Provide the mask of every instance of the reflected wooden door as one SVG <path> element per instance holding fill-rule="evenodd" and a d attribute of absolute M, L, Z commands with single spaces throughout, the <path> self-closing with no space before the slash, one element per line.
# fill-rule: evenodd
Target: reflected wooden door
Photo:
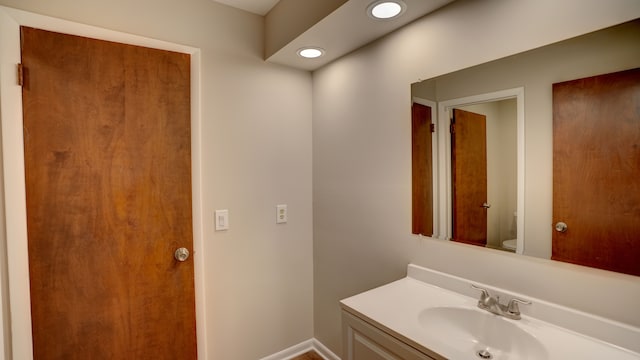
<path fill-rule="evenodd" d="M 487 209 L 484 205 L 487 200 L 487 171 L 486 116 L 454 108 L 451 130 L 452 162 L 452 200 L 453 236 L 452 240 L 482 246 L 486 245 L 487 239 Z"/>
<path fill-rule="evenodd" d="M 413 102 L 412 109 L 412 233 L 428 236 L 433 236 L 433 194 L 432 137 L 432 111 L 431 107 Z"/>
<path fill-rule="evenodd" d="M 553 224 L 561 222 L 568 224 L 565 232 L 553 231 L 552 244 L 552 259 L 631 274 L 640 275 L 640 68 L 626 71 L 553 84 L 553 148 Z"/>
<path fill-rule="evenodd" d="M 23 92 L 28 241 L 34 359 L 196 359 L 196 348 L 193 263 L 191 257 L 182 263 L 174 259 L 175 249 L 182 247 L 192 250 L 190 122 L 190 55 L 95 40 L 22 27 L 22 58 L 25 76 Z"/>

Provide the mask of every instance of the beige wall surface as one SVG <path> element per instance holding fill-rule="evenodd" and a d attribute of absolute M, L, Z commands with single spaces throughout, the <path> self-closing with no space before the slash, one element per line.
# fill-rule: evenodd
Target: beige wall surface
<path fill-rule="evenodd" d="M 409 262 L 486 283 L 640 327 L 640 312 L 636 308 L 640 298 L 640 282 L 636 277 L 411 235 L 411 207 L 410 84 L 419 81 L 545 45 L 640 17 L 640 2 L 633 0 L 600 1 L 596 0 L 539 1 L 517 0 L 461 1 L 454 3 L 314 72 L 313 97 L 314 287 L 315 336 L 338 354 L 341 348 L 338 300 L 404 276 Z M 548 191 L 550 151 L 527 144 L 527 216 L 544 219 L 550 200 Z M 529 127 L 535 120 L 526 118 L 528 137 L 548 142 L 549 125 Z M 526 230 L 531 238 L 548 230 L 548 223 L 539 223 Z"/>
<path fill-rule="evenodd" d="M 310 73 L 268 64 L 263 61 L 263 18 L 207 0 L 117 0 L 108 2 L 93 0 L 78 1 L 70 0 L 0 0 L 1 5 L 123 32 L 200 48 L 201 69 L 201 165 L 203 234 L 204 284 L 206 317 L 197 320 L 206 324 L 206 338 L 199 338 L 208 348 L 207 359 L 253 360 L 269 355 L 313 337 L 312 284 L 311 94 L 312 80 Z M 228 209 L 230 214 L 230 231 L 214 232 L 214 213 L 215 209 Z M 288 204 L 290 222 L 280 225 L 275 224 L 277 204 Z"/>

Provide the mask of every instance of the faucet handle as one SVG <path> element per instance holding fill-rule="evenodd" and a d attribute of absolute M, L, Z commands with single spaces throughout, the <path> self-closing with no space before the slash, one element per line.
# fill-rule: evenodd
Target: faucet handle
<path fill-rule="evenodd" d="M 518 305 L 518 303 L 528 305 L 532 305 L 531 301 L 524 300 L 517 298 L 512 298 L 509 302 L 507 308 L 508 313 L 519 316 L 520 315 L 520 311 Z"/>
<path fill-rule="evenodd" d="M 479 304 L 483 304 L 487 301 L 486 300 L 490 298 L 490 295 L 487 289 L 480 287 L 474 284 L 471 284 L 471 287 L 474 289 L 481 291 L 480 299 L 478 301 Z"/>

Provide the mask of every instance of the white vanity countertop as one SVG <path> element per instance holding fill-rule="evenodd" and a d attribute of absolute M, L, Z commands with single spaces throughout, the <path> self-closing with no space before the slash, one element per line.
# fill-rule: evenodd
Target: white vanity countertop
<path fill-rule="evenodd" d="M 457 308 L 476 311 L 496 316 L 477 308 L 477 299 L 442 287 L 448 287 L 456 290 L 462 286 L 470 288 L 471 281 L 466 280 L 410 264 L 408 277 L 348 298 L 341 301 L 343 309 L 379 327 L 420 350 L 429 349 L 449 359 L 479 359 L 475 354 L 462 353 L 461 347 L 448 345 L 437 338 L 447 335 L 444 328 L 436 337 L 420 323 L 421 313 L 427 309 L 440 307 Z M 612 344 L 551 323 L 527 315 L 526 305 L 521 306 L 522 319 L 518 320 L 503 319 L 516 325 L 541 343 L 546 351 L 546 358 L 555 360 L 578 359 L 585 360 L 592 359 L 639 360 L 640 355 L 635 348 L 630 350 Z M 611 326 L 615 337 L 640 345 L 640 329 L 608 321 L 598 318 L 574 321 L 583 325 L 603 327 Z M 514 296 L 531 300 L 538 310 L 532 313 L 557 315 L 564 311 L 570 314 L 557 317 L 571 320 L 575 316 L 583 317 L 588 315 L 541 301 L 521 296 Z M 510 300 L 510 293 L 474 282 L 474 284 L 489 288 L 491 293 L 504 294 L 503 299 Z M 433 278 L 439 286 L 424 282 Z M 496 356 L 494 360 L 507 357 Z M 534 358 L 529 355 L 524 358 Z"/>

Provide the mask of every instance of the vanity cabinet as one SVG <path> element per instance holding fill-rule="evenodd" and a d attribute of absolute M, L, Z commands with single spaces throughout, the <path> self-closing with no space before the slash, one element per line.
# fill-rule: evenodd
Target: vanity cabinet
<path fill-rule="evenodd" d="M 342 309 L 343 349 L 343 360 L 435 360 L 446 359 L 435 354 L 428 355 L 424 352 L 413 347 L 393 336 L 381 329 Z"/>
<path fill-rule="evenodd" d="M 534 305 L 536 318 L 526 312 L 521 320 L 515 321 L 489 313 L 477 308 L 477 298 L 465 295 L 471 285 L 490 287 L 467 279 L 410 264 L 407 270 L 407 277 L 341 300 L 340 305 L 342 313 L 343 360 L 430 360 L 496 358 L 507 359 L 523 359 L 640 360 L 640 328 L 616 322 L 530 297 Z M 508 298 L 521 298 L 521 295 L 504 289 L 489 287 L 490 291 Z"/>

